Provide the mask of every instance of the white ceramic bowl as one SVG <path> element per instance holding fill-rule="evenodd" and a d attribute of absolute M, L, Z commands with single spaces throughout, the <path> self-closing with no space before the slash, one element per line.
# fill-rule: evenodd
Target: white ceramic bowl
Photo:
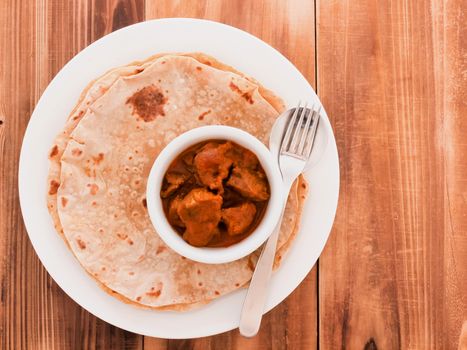
<path fill-rule="evenodd" d="M 237 260 L 249 254 L 255 250 L 269 237 L 276 225 L 282 209 L 283 199 L 283 193 L 282 178 L 277 163 L 273 158 L 266 146 L 253 136 L 239 129 L 225 126 L 206 126 L 191 130 L 177 137 L 164 148 L 153 164 L 147 183 L 147 206 L 150 218 L 157 232 L 165 243 L 176 252 L 189 259 L 205 263 L 217 264 Z M 271 194 L 267 208 L 263 218 L 258 226 L 248 237 L 237 243 L 228 247 L 211 248 L 207 247 L 194 247 L 184 241 L 181 237 L 172 227 L 165 216 L 160 195 L 163 178 L 171 162 L 182 152 L 191 146 L 203 141 L 216 139 L 227 140 L 235 142 L 256 154 L 269 180 Z"/>

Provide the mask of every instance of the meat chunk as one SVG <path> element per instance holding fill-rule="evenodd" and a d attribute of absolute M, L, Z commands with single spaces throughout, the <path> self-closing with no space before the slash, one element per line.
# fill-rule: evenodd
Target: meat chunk
<path fill-rule="evenodd" d="M 181 227 L 185 227 L 184 223 L 181 219 L 178 213 L 179 206 L 182 201 L 182 199 L 178 197 L 175 197 L 170 204 L 168 212 L 168 219 L 171 224 L 175 226 Z"/>
<path fill-rule="evenodd" d="M 213 237 L 219 233 L 218 227 L 221 217 L 222 196 L 214 194 L 203 188 L 197 188 L 189 192 L 178 205 L 177 212 L 181 220 L 185 224 L 186 229 L 183 235 L 183 239 L 193 246 L 206 246 Z"/>
<path fill-rule="evenodd" d="M 270 195 L 269 192 L 269 188 L 265 174 L 259 171 L 254 171 L 250 169 L 244 168 L 234 167 L 231 175 L 227 183 L 228 187 L 229 186 L 238 192 L 243 196 L 249 199 L 256 201 L 263 201 L 268 199 Z"/>
<path fill-rule="evenodd" d="M 161 196 L 162 198 L 166 198 L 172 194 L 175 191 L 190 177 L 190 173 L 183 173 L 177 172 L 171 171 L 173 172 L 169 172 L 165 175 L 166 183 L 164 186 L 165 187 L 161 192 Z"/>
<path fill-rule="evenodd" d="M 230 147 L 226 152 L 226 157 L 230 158 L 235 166 L 239 167 L 252 169 L 256 169 L 259 163 L 258 159 L 254 153 L 242 147 Z"/>
<path fill-rule="evenodd" d="M 196 172 L 200 181 L 212 190 L 218 190 L 221 194 L 223 191 L 223 187 L 222 182 L 228 175 L 233 161 L 225 156 L 225 152 L 231 147 L 231 143 L 219 144 L 210 142 L 204 146 L 194 158 L 194 164 Z"/>
<path fill-rule="evenodd" d="M 247 228 L 251 225 L 255 217 L 256 213 L 256 207 L 252 202 L 247 202 L 235 207 L 227 208 L 222 210 L 222 220 L 225 224 L 227 228 L 227 233 L 230 235 L 238 235 L 244 233 Z"/>

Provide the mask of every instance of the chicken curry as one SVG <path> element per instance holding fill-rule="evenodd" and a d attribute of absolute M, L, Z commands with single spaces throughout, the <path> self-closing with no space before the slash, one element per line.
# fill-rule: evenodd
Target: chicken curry
<path fill-rule="evenodd" d="M 263 217 L 270 197 L 270 189 L 267 177 L 256 155 L 243 147 L 231 141 L 219 140 L 212 140 L 199 143 L 182 152 L 170 165 L 164 177 L 160 195 L 162 200 L 165 214 L 172 227 L 190 244 L 197 247 L 226 247 L 241 241 L 252 233 L 258 225 Z"/>

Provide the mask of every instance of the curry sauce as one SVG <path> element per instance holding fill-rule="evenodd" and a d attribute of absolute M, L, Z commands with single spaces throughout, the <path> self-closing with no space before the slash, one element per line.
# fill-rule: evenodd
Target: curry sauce
<path fill-rule="evenodd" d="M 245 148 L 231 141 L 219 140 L 209 140 L 191 146 L 174 159 L 164 176 L 160 195 L 166 217 L 173 228 L 191 245 L 201 247 L 226 247 L 236 243 L 248 237 L 259 224 L 265 213 L 270 196 L 270 186 L 266 175 L 256 155 Z"/>

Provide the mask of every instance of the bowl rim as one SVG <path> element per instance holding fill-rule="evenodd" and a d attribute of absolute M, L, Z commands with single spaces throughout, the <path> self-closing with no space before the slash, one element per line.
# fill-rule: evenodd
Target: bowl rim
<path fill-rule="evenodd" d="M 251 253 L 261 246 L 271 234 L 276 226 L 282 210 L 284 201 L 282 178 L 277 161 L 274 161 L 273 156 L 267 147 L 254 136 L 238 128 L 221 125 L 211 125 L 194 128 L 176 137 L 164 147 L 153 163 L 147 182 L 146 197 L 148 213 L 155 231 L 166 244 L 177 253 L 189 259 L 203 263 L 216 264 L 229 262 L 240 259 Z M 173 229 L 165 215 L 162 205 L 162 201 L 159 195 L 163 178 L 169 166 L 176 156 L 191 146 L 204 141 L 217 139 L 232 141 L 252 151 L 257 157 L 266 173 L 269 183 L 271 194 L 266 210 L 260 223 L 250 235 L 239 242 L 228 247 L 195 247 L 189 244 Z"/>

